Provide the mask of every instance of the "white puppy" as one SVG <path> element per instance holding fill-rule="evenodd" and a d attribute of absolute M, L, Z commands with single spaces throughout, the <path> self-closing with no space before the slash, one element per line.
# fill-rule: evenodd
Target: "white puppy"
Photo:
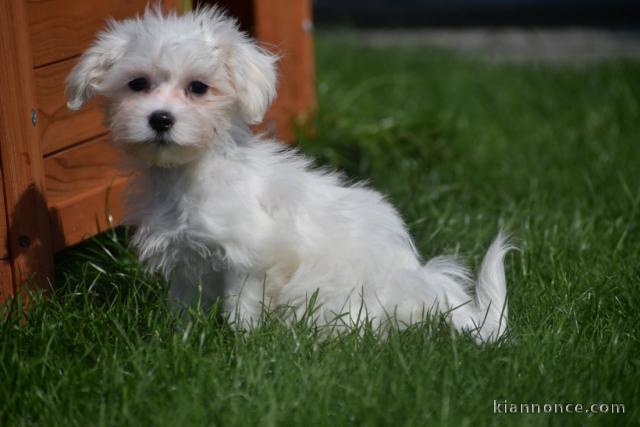
<path fill-rule="evenodd" d="M 110 23 L 80 59 L 67 80 L 68 107 L 76 110 L 95 94 L 105 96 L 112 142 L 138 161 L 142 173 L 131 200 L 137 228 L 133 243 L 149 270 L 162 272 L 171 283 L 172 297 L 185 304 L 222 300 L 223 308 L 238 325 L 253 326 L 265 310 L 289 306 L 287 319 L 301 318 L 312 299 L 315 307 L 310 317 L 320 325 L 353 325 L 369 321 L 375 326 L 412 324 L 430 314 L 443 313 L 459 331 L 470 331 L 479 341 L 497 339 L 506 328 L 506 289 L 503 260 L 508 248 L 503 237 L 498 236 L 486 255 L 474 285 L 465 268 L 451 258 L 440 257 L 423 264 L 399 215 L 381 194 L 360 184 L 346 185 L 337 174 L 312 168 L 311 161 L 279 144 L 253 135 L 247 125 L 260 122 L 276 92 L 275 57 L 239 31 L 236 22 L 216 9 L 203 9 L 180 16 L 149 10 L 141 17 Z"/>

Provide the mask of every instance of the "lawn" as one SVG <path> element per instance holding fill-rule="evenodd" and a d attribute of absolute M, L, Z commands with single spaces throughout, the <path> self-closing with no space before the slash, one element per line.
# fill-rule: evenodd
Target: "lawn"
<path fill-rule="evenodd" d="M 176 425 L 290 425 L 317 426 L 362 425 L 596 425 L 623 425 L 640 423 L 640 61 L 616 61 L 587 65 L 515 65 L 491 63 L 416 47 L 396 49 L 369 48 L 353 36 L 320 34 L 317 43 L 317 80 L 319 108 L 313 137 L 302 137 L 301 150 L 384 192 L 401 211 L 424 258 L 444 253 L 464 255 L 474 269 L 500 226 L 511 232 L 522 251 L 510 253 L 507 260 L 511 324 L 506 338 L 500 344 L 479 346 L 439 322 L 414 327 L 380 341 L 366 330 L 324 341 L 303 324 L 289 329 L 273 319 L 251 333 L 234 332 L 212 312 L 194 311 L 191 323 L 181 321 L 167 308 L 165 283 L 144 273 L 126 244 L 131 230 L 113 231 L 57 256 L 58 288 L 49 299 L 36 298 L 22 322 L 9 314 L 0 325 L 0 425 Z M 494 399 L 501 403 L 623 403 L 625 414 L 494 414 Z M 4 310 L 21 311 L 15 303 Z"/>

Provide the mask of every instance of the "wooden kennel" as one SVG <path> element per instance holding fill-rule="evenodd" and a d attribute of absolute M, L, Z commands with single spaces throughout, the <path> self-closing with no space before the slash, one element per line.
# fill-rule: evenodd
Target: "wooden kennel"
<path fill-rule="evenodd" d="M 53 254 L 118 224 L 125 214 L 120 195 L 128 180 L 128 173 L 120 168 L 118 154 L 108 143 L 108 132 L 104 126 L 98 99 L 77 112 L 71 112 L 66 107 L 64 96 L 64 80 L 79 55 L 89 44 L 109 15 L 117 19 L 143 12 L 148 0 L 0 0 L 0 176 L 0 301 L 14 295 L 24 287 L 50 288 L 54 275 Z M 244 29 L 252 32 L 268 48 L 277 50 L 283 56 L 279 63 L 279 95 L 262 126 L 262 130 L 274 133 L 284 140 L 292 141 L 294 122 L 304 119 L 314 105 L 313 60 L 310 0 L 228 0 L 218 2 L 238 16 Z M 163 0 L 164 9 L 185 8 L 184 0 Z"/>

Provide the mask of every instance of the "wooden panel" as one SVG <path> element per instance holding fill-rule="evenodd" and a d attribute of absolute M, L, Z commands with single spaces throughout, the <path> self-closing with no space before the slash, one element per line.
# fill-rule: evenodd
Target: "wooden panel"
<path fill-rule="evenodd" d="M 0 163 L 0 259 L 4 259 L 9 257 L 8 240 L 8 225 L 6 219 L 7 212 L 6 211 L 3 184 L 2 186 L 3 178 L 2 169 Z"/>
<path fill-rule="evenodd" d="M 0 259 L 0 304 L 7 299 L 14 295 L 13 288 L 13 282 L 11 268 L 11 264 L 9 260 L 5 259 Z"/>
<path fill-rule="evenodd" d="M 103 126 L 103 115 L 100 107 L 96 101 L 90 103 L 79 111 L 71 111 L 67 108 L 64 93 L 64 80 L 76 62 L 75 58 L 35 69 L 36 89 L 38 108 L 38 118 L 43 152 L 45 155 L 77 143 L 105 133 L 107 129 Z"/>
<path fill-rule="evenodd" d="M 281 54 L 281 59 L 278 64 L 280 84 L 277 97 L 266 117 L 264 125 L 268 131 L 276 133 L 280 137 L 291 142 L 295 136 L 293 130 L 296 122 L 301 125 L 305 125 L 312 110 L 315 106 L 313 44 L 312 34 L 313 30 L 310 0 L 289 1 L 285 0 L 260 0 L 254 2 L 255 35 L 265 47 L 272 49 Z"/>
<path fill-rule="evenodd" d="M 53 276 L 53 265 L 44 185 L 43 164 L 38 128 L 32 124 L 32 112 L 35 105 L 34 76 L 25 5 L 24 1 L 0 0 L 0 67 L 2 74 L 0 81 L 0 152 L 4 180 L 3 184 L 8 214 L 7 218 L 9 225 L 9 244 L 12 261 L 13 278 L 16 289 L 28 280 L 30 284 L 48 288 L 48 279 Z"/>
<path fill-rule="evenodd" d="M 119 223 L 124 217 L 122 194 L 131 173 L 118 166 L 122 164 L 119 152 L 108 144 L 106 136 L 96 139 L 45 158 L 45 173 L 54 250 L 59 250 L 79 242 Z"/>
<path fill-rule="evenodd" d="M 11 271 L 11 264 L 9 259 L 7 228 L 3 186 L 1 185 L 2 181 L 2 171 L 0 167 L 0 304 L 9 297 L 13 296 L 13 283 Z"/>
<path fill-rule="evenodd" d="M 33 62 L 36 67 L 76 56 L 86 49 L 93 39 L 97 29 L 104 28 L 105 18 L 110 16 L 119 19 L 132 16 L 144 10 L 149 0 L 101 0 L 97 1 L 77 0 L 27 0 L 28 19 L 33 51 Z M 164 9 L 179 9 L 180 0 L 163 0 Z"/>

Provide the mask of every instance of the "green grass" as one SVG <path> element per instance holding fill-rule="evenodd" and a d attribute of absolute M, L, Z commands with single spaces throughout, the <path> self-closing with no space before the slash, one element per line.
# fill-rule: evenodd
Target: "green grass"
<path fill-rule="evenodd" d="M 500 226 L 512 231 L 522 249 L 507 258 L 511 321 L 508 336 L 500 345 L 475 346 L 469 338 L 454 335 L 446 325 L 435 323 L 396 333 L 382 343 L 366 332 L 324 341 L 304 325 L 288 328 L 273 320 L 250 334 L 235 333 L 213 313 L 195 312 L 191 324 L 181 323 L 167 307 L 165 284 L 144 274 L 127 246 L 128 230 L 109 233 L 58 256 L 58 288 L 51 298 L 34 300 L 23 322 L 10 315 L 0 325 L 0 425 L 328 425 L 457 425 L 637 424 L 640 420 L 640 173 L 640 62 L 618 61 L 580 67 L 498 65 L 415 48 L 387 50 L 367 48 L 351 37 L 321 35 L 317 44 L 319 110 L 314 138 L 305 138 L 301 149 L 386 193 L 403 214 L 424 257 L 445 253 L 464 254 L 474 268 Z M 493 399 L 519 403 L 624 403 L 625 415 L 493 415 Z M 20 306 L 5 307 L 19 313 Z"/>

